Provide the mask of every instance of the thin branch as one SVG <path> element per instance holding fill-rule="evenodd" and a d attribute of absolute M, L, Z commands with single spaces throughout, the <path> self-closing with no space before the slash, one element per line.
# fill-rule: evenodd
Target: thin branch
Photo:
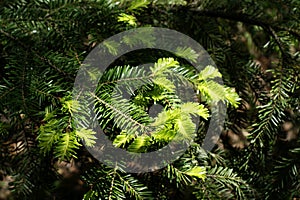
<path fill-rule="evenodd" d="M 274 30 L 270 25 L 269 25 L 265 27 L 265 29 L 274 39 L 278 46 L 283 57 L 289 57 L 289 56 L 284 49 L 284 45 L 282 43 L 280 39 Z"/>
<path fill-rule="evenodd" d="M 196 14 L 200 16 L 204 16 L 216 18 L 220 18 L 227 19 L 229 20 L 242 22 L 247 24 L 256 25 L 263 27 L 270 27 L 275 30 L 280 31 L 280 30 L 287 31 L 294 35 L 295 36 L 300 37 L 300 30 L 274 25 L 276 24 L 272 24 L 272 22 L 265 22 L 260 19 L 252 18 L 254 17 L 243 13 L 234 12 L 230 13 L 221 11 L 205 10 L 202 10 L 194 8 L 189 8 L 189 9 L 185 11 L 190 12 L 191 12 Z"/>
<path fill-rule="evenodd" d="M 289 56 L 285 53 L 283 45 L 280 40 L 275 31 L 275 30 L 280 31 L 280 30 L 287 31 L 296 37 L 300 38 L 300 31 L 293 29 L 274 25 L 272 22 L 266 23 L 268 22 L 261 21 L 261 19 L 257 19 L 243 13 L 233 13 L 235 12 L 230 13 L 221 11 L 203 10 L 198 9 L 194 8 L 190 8 L 183 10 L 186 12 L 191 12 L 199 16 L 203 16 L 217 18 L 221 18 L 230 20 L 235 21 L 242 22 L 247 24 L 260 26 L 266 30 L 276 42 L 284 56 Z M 180 11 L 182 11 L 177 9 L 172 11 L 176 12 Z"/>

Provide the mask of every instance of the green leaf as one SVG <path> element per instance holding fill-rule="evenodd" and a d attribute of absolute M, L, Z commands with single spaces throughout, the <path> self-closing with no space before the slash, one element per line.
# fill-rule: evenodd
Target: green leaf
<path fill-rule="evenodd" d="M 241 100 L 238 94 L 236 93 L 234 88 L 232 88 L 226 87 L 225 92 L 225 97 L 228 102 L 233 106 L 236 108 L 239 106 L 239 101 Z"/>
<path fill-rule="evenodd" d="M 198 166 L 196 166 L 191 169 L 184 172 L 184 173 L 189 175 L 190 176 L 202 179 L 203 180 L 205 180 L 206 176 L 206 168 L 204 167 Z"/>
<path fill-rule="evenodd" d="M 132 3 L 131 4 L 129 8 L 128 9 L 129 11 L 138 10 L 143 8 L 147 8 L 147 7 L 150 3 L 150 1 L 146 0 L 134 0 L 130 2 Z"/>
<path fill-rule="evenodd" d="M 153 78 L 153 82 L 161 87 L 166 89 L 167 90 L 171 92 L 174 91 L 175 87 L 175 86 L 172 81 L 171 81 L 168 79 L 164 77 L 158 77 L 154 79 Z"/>
<path fill-rule="evenodd" d="M 165 110 L 158 114 L 156 118 L 155 117 L 155 121 L 152 124 L 152 126 L 156 126 L 157 128 L 157 126 L 166 125 L 166 124 L 171 122 L 178 118 L 179 116 L 180 118 L 180 114 L 181 114 L 179 109 L 176 109 L 172 110 Z"/>
<path fill-rule="evenodd" d="M 146 149 L 150 144 L 151 138 L 148 136 L 142 135 L 144 136 L 139 136 L 129 145 L 128 150 L 132 152 L 144 152 Z"/>
<path fill-rule="evenodd" d="M 193 62 L 196 62 L 198 57 L 200 56 L 190 47 L 177 47 L 175 51 L 175 55 L 176 55 L 183 58 Z"/>
<path fill-rule="evenodd" d="M 179 65 L 179 62 L 174 60 L 174 58 L 161 58 L 153 65 L 155 66 L 150 68 L 152 72 L 154 75 L 155 76 L 164 74 L 169 69 L 173 67 L 175 67 Z"/>
<path fill-rule="evenodd" d="M 39 134 L 37 138 L 39 143 L 39 146 L 43 153 L 45 154 L 49 152 L 59 139 L 60 132 L 57 131 L 50 128 L 48 124 L 48 126 L 44 126 L 42 125 L 39 129 Z"/>
<path fill-rule="evenodd" d="M 149 27 L 146 29 L 140 29 L 142 30 L 136 29 L 138 30 L 129 35 L 125 35 L 122 40 L 123 42 L 131 47 L 135 46 L 139 44 L 141 44 L 148 48 L 152 48 L 154 46 L 155 42 L 156 41 L 154 36 L 153 33 L 154 30 Z"/>
<path fill-rule="evenodd" d="M 173 130 L 170 128 L 163 128 L 165 129 L 160 129 L 160 130 L 156 132 L 151 135 L 155 140 L 157 142 L 168 142 L 172 140 L 176 136 L 177 132 L 178 131 Z"/>
<path fill-rule="evenodd" d="M 118 51 L 120 44 L 112 40 L 105 40 L 102 44 L 106 47 L 111 54 L 115 56 L 118 54 Z M 123 18 L 121 17 L 123 16 L 119 16 L 118 21 L 120 21 L 128 23 L 131 25 L 132 22 L 127 21 L 124 15 Z M 122 15 L 121 13 L 120 15 Z M 123 14 L 125 15 L 127 14 Z"/>
<path fill-rule="evenodd" d="M 62 105 L 62 110 L 65 111 L 66 111 L 72 115 L 73 115 L 74 112 L 77 112 L 80 106 L 78 101 L 72 100 L 68 100 L 62 99 L 63 104 Z"/>
<path fill-rule="evenodd" d="M 154 0 L 153 3 L 153 4 L 158 5 L 180 5 L 182 6 L 187 5 L 187 1 L 185 0 Z"/>
<path fill-rule="evenodd" d="M 113 144 L 114 146 L 119 147 L 125 147 L 126 143 L 130 142 L 133 138 L 134 138 L 136 137 L 132 134 L 126 134 L 126 132 L 122 132 L 121 134 L 117 135 L 118 136 L 114 139 Z"/>
<path fill-rule="evenodd" d="M 85 142 L 86 145 L 90 147 L 93 147 L 96 142 L 97 137 L 95 136 L 96 132 L 92 131 L 94 130 L 84 128 L 80 128 L 82 129 L 75 131 L 76 135 Z"/>
<path fill-rule="evenodd" d="M 178 119 L 176 120 L 175 129 L 176 131 L 177 129 L 179 134 L 180 133 L 178 140 L 179 139 L 191 139 L 193 135 L 195 132 L 196 125 L 193 122 L 188 116 L 183 115 Z M 180 136 L 183 136 L 183 138 L 181 137 Z"/>
<path fill-rule="evenodd" d="M 207 108 L 205 108 L 203 104 L 199 104 L 195 102 L 188 102 L 181 105 L 181 112 L 188 114 L 195 114 L 200 116 L 204 118 L 205 119 L 207 119 L 209 116 L 209 112 Z"/>
<path fill-rule="evenodd" d="M 218 77 L 220 77 L 221 79 L 222 76 L 220 72 L 214 67 L 210 65 L 206 66 L 199 74 L 199 80 L 205 80 L 212 79 Z"/>
<path fill-rule="evenodd" d="M 67 159 L 67 160 L 73 157 L 77 158 L 76 157 L 76 153 L 75 150 L 79 148 L 80 144 L 77 141 L 75 134 L 74 134 L 71 132 L 66 132 L 68 133 L 63 133 L 63 134 L 60 138 L 54 150 L 55 157 L 64 160 L 62 159 Z"/>
<path fill-rule="evenodd" d="M 197 87 L 198 87 L 199 91 L 207 98 L 211 101 L 216 101 L 225 100 L 226 97 L 225 88 L 221 85 L 211 80 L 209 81 L 204 81 L 199 83 Z"/>
<path fill-rule="evenodd" d="M 128 24 L 132 26 L 136 26 L 137 24 L 137 20 L 135 16 L 130 15 L 123 13 L 121 13 L 118 18 L 118 22 L 123 22 Z M 113 51 L 114 53 L 117 51 Z M 115 55 L 117 54 L 112 54 Z"/>

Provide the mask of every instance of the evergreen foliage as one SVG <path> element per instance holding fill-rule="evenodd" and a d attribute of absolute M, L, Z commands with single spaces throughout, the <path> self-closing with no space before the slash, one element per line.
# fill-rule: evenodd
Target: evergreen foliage
<path fill-rule="evenodd" d="M 277 1 L 189 0 L 153 0 L 1 0 L 0 5 L 0 194 L 0 199 L 230 199 L 287 199 L 300 198 L 300 140 L 299 135 L 300 113 L 300 28 L 300 2 L 296 0 Z M 179 159 L 162 169 L 153 172 L 136 174 L 125 173 L 121 166 L 110 168 L 94 159 L 84 147 L 96 145 L 97 134 L 85 124 L 89 112 L 71 97 L 76 74 L 84 59 L 95 46 L 114 34 L 136 27 L 164 27 L 177 30 L 195 39 L 206 49 L 218 67 L 205 64 L 204 69 L 199 73 L 180 57 L 195 60 L 197 55 L 190 47 L 174 49 L 175 55 L 165 52 L 147 50 L 124 55 L 103 73 L 95 91 L 90 96 L 95 104 L 94 109 L 98 123 L 115 146 L 133 152 L 148 152 L 161 148 L 173 139 L 181 142 L 194 138 L 192 145 Z M 228 108 L 223 133 L 212 152 L 205 151 L 201 146 L 212 115 L 212 106 L 221 100 Z M 175 92 L 175 79 L 199 92 L 198 102 L 182 102 Z M 155 41 L 145 33 L 123 41 L 128 45 L 140 42 L 150 45 Z M 164 108 L 155 116 L 149 116 L 149 106 L 159 103 Z M 104 43 L 110 54 L 116 55 L 119 43 Z M 154 63 L 148 70 L 136 65 L 150 61 Z M 92 79 L 97 80 L 98 72 L 88 72 Z M 81 128 L 77 129 L 76 118 L 82 121 Z M 200 117 L 199 123 L 195 124 L 192 117 Z M 66 189 L 67 182 L 72 180 L 73 186 Z M 222 77 L 225 86 L 217 82 Z M 129 93 L 130 99 L 123 98 Z M 136 85 L 144 85 L 137 90 Z"/>

